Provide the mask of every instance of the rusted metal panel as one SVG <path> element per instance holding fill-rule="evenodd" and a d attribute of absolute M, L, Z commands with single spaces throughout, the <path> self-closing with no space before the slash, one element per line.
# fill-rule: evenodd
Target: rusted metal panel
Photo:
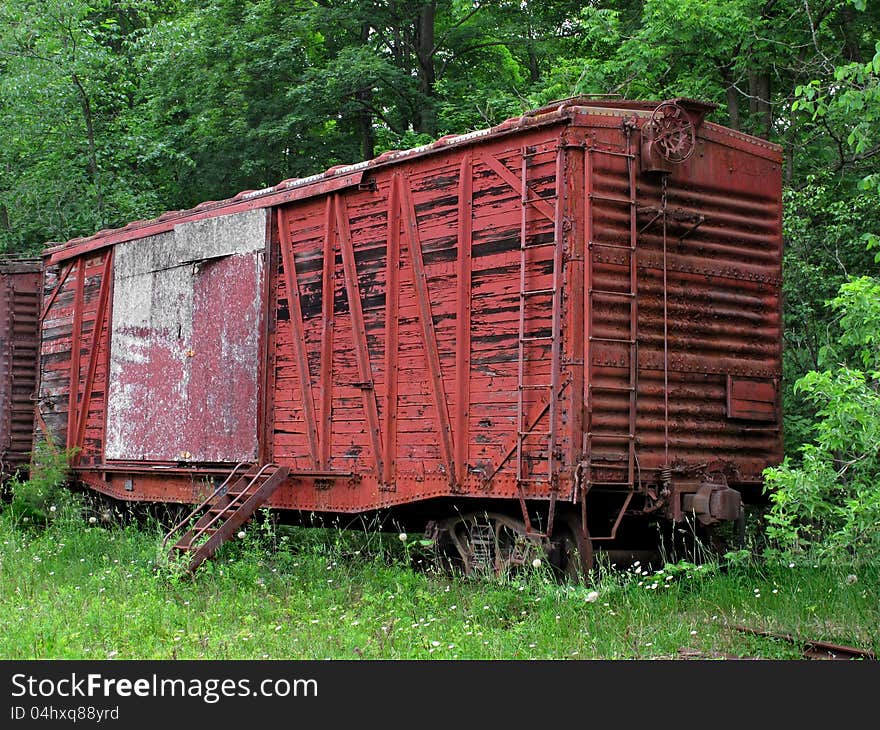
<path fill-rule="evenodd" d="M 236 236 L 233 250 L 178 235 L 187 226 L 224 226 L 260 211 L 236 212 L 244 197 L 164 219 L 178 227 L 141 239 L 149 225 L 73 243 L 65 254 L 120 237 L 114 256 L 112 369 L 105 457 L 119 461 L 147 460 L 232 463 L 257 451 L 257 363 L 266 362 L 262 453 L 290 469 L 290 483 L 274 494 L 273 506 L 352 512 L 460 493 L 481 497 L 551 499 L 558 484 L 560 498 L 577 498 L 576 477 L 588 461 L 596 477 L 635 489 L 706 464 L 718 465 L 732 483 L 756 482 L 763 468 L 781 457 L 780 413 L 761 385 L 780 377 L 781 155 L 775 146 L 709 123 L 698 128 L 695 155 L 665 172 L 642 172 L 640 137 L 656 103 L 574 102 L 508 122 L 489 132 L 447 140 L 411 153 L 391 153 L 359 166 L 360 183 L 281 199 L 264 190 L 249 201 L 273 206 L 273 257 L 263 298 L 260 270 L 266 216 L 251 225 L 253 245 Z M 82 467 L 95 487 L 129 499 L 189 499 L 187 471 L 153 475 Z M 201 369 L 204 406 L 192 407 L 193 361 L 229 337 L 237 338 L 239 369 L 223 379 Z M 44 338 L 44 353 L 50 358 L 70 353 L 77 270 L 74 265 L 46 315 L 50 327 L 65 324 L 62 341 Z M 83 333 L 99 308 L 100 256 L 85 269 Z M 591 428 L 633 437 L 633 456 L 624 442 L 597 444 L 584 437 Z M 218 277 L 192 280 L 191 263 L 210 258 Z M 189 348 L 199 313 L 205 344 Z M 260 316 L 265 317 L 267 351 L 259 353 Z M 217 332 L 222 311 L 235 322 L 225 334 Z M 549 465 L 553 480 L 525 485 Z M 522 443 L 518 460 L 519 429 L 539 435 Z M 81 379 L 92 369 L 84 346 Z M 208 427 L 195 439 L 192 418 Z M 91 407 L 95 411 L 104 399 L 96 388 Z M 245 414 L 233 427 L 228 413 Z M 551 292 L 562 287 L 558 307 Z"/>
<path fill-rule="evenodd" d="M 41 262 L 32 260 L 0 260 L 0 474 L 9 475 L 29 462 L 34 424 L 34 395 L 36 383 L 36 364 L 38 349 L 38 323 L 40 308 Z"/>
<path fill-rule="evenodd" d="M 107 401 L 106 459 L 213 462 L 255 458 L 257 449 L 257 403 L 262 266 L 266 227 L 265 211 L 260 210 L 180 225 L 171 232 L 116 247 L 109 387 Z"/>

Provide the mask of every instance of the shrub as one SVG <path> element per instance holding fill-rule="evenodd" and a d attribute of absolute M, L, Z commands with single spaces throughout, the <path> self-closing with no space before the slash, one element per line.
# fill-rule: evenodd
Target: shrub
<path fill-rule="evenodd" d="M 880 548 L 880 371 L 880 280 L 862 277 L 842 286 L 839 296 L 827 303 L 840 315 L 838 322 L 841 332 L 835 345 L 824 352 L 827 370 L 807 372 L 795 385 L 795 390 L 817 408 L 813 443 L 806 444 L 799 451 L 799 464 L 787 458 L 781 466 L 764 470 L 765 490 L 769 492 L 771 507 L 767 516 L 767 532 L 774 544 L 769 553 L 782 552 L 790 555 L 809 552 L 815 558 L 833 561 L 874 558 Z"/>
<path fill-rule="evenodd" d="M 8 509 L 14 519 L 34 523 L 44 523 L 53 517 L 69 511 L 75 501 L 74 496 L 66 487 L 68 478 L 68 469 L 72 451 L 62 451 L 45 441 L 39 441 L 33 451 L 29 479 L 23 480 L 14 476 L 10 484 L 12 499 Z"/>

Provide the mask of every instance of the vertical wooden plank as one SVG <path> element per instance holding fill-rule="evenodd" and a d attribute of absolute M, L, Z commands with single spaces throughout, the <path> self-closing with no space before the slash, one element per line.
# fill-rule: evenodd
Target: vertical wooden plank
<path fill-rule="evenodd" d="M 78 408 L 81 349 L 82 311 L 84 303 L 84 294 L 86 261 L 85 257 L 80 257 L 77 261 L 77 274 L 73 304 L 73 318 L 71 334 L 69 397 L 67 420 L 66 447 L 71 448 L 75 446 Z"/>
<path fill-rule="evenodd" d="M 336 217 L 343 263 L 346 291 L 352 320 L 353 342 L 360 377 L 364 408 L 374 457 L 375 474 L 379 478 L 384 473 L 379 420 L 369 352 L 367 343 L 357 271 L 349 225 L 348 213 L 345 198 L 337 194 L 335 198 Z"/>
<path fill-rule="evenodd" d="M 441 452 L 451 488 L 456 489 L 456 475 L 453 462 L 454 454 L 453 439 L 448 410 L 448 405 L 443 380 L 427 282 L 422 255 L 421 244 L 411 190 L 407 181 L 401 179 L 401 203 L 414 275 L 414 280 L 419 308 L 423 342 L 430 378 L 431 391 L 436 413 Z"/>
<path fill-rule="evenodd" d="M 284 219 L 283 210 L 279 207 L 277 216 L 280 244 L 286 285 L 290 322 L 293 333 L 292 337 L 300 379 L 303 408 L 309 451 L 313 467 L 317 470 L 319 466 L 317 435 L 312 392 L 311 376 L 308 363 L 298 282 L 290 234 Z"/>
<path fill-rule="evenodd" d="M 395 173 L 392 178 L 389 192 L 387 245 L 386 254 L 385 374 L 386 378 L 384 436 L 385 455 L 382 482 L 385 489 L 394 489 L 396 474 L 398 395 L 399 317 L 400 275 L 400 237 L 399 192 L 400 184 L 399 173 Z"/>
<path fill-rule="evenodd" d="M 112 274 L 113 248 L 108 248 L 105 254 L 98 299 L 93 328 L 89 359 L 82 399 L 77 415 L 76 435 L 74 446 L 84 447 L 84 438 L 97 368 L 98 362 L 98 354 L 102 337 L 104 320 L 106 314 Z M 74 459 L 74 463 L 79 463 L 79 453 Z"/>
<path fill-rule="evenodd" d="M 469 149 L 464 154 L 460 168 L 458 198 L 457 265 L 457 291 L 456 296 L 457 308 L 456 331 L 456 377 L 455 456 L 456 482 L 459 486 L 463 485 L 467 476 L 468 463 L 470 394 L 471 344 L 472 251 L 472 217 L 473 199 L 472 157 Z"/>
<path fill-rule="evenodd" d="M 41 324 L 46 317 L 57 296 L 65 283 L 74 265 L 75 261 L 71 261 L 64 268 L 51 294 L 47 300 L 42 310 L 39 320 Z"/>
<path fill-rule="evenodd" d="M 322 301 L 321 368 L 319 385 L 320 391 L 321 415 L 319 439 L 320 449 L 320 465 L 322 469 L 329 469 L 331 456 L 332 426 L 332 394 L 333 388 L 332 377 L 334 357 L 334 301 L 336 281 L 335 276 L 335 255 L 336 224 L 334 218 L 334 198 L 328 195 L 325 210 L 325 234 L 323 244 Z"/>

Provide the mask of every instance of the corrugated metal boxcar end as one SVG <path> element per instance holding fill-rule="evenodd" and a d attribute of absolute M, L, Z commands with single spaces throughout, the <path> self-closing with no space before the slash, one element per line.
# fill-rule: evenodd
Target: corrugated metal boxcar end
<path fill-rule="evenodd" d="M 206 535 L 180 538 L 197 565 L 260 501 L 292 515 L 392 512 L 430 518 L 435 535 L 466 570 L 522 564 L 547 553 L 560 565 L 592 562 L 592 547 L 619 543 L 629 525 L 656 518 L 676 522 L 691 514 L 705 528 L 741 516 L 741 492 L 760 482 L 762 468 L 781 459 L 779 380 L 781 368 L 781 152 L 777 146 L 703 120 L 713 106 L 685 98 L 660 103 L 576 99 L 562 101 L 481 132 L 443 138 L 436 143 L 166 215 L 48 249 L 44 294 L 38 420 L 63 443 L 79 450 L 74 470 L 86 485 L 118 499 L 200 504 Z"/>
<path fill-rule="evenodd" d="M 41 263 L 39 259 L 0 257 L 0 477 L 5 478 L 26 469 L 30 459 L 34 409 L 33 400 L 36 388 L 36 361 L 39 348 L 38 324 L 41 275 Z"/>

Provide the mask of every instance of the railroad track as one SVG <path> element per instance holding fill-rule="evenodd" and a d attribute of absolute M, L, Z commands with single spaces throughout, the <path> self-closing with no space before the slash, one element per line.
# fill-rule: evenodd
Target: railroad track
<path fill-rule="evenodd" d="M 781 640 L 792 644 L 801 646 L 804 658 L 814 660 L 847 660 L 860 659 L 876 661 L 876 656 L 873 651 L 819 640 L 805 639 L 788 634 L 777 633 L 740 625 L 732 626 L 736 631 L 757 636 Z"/>

